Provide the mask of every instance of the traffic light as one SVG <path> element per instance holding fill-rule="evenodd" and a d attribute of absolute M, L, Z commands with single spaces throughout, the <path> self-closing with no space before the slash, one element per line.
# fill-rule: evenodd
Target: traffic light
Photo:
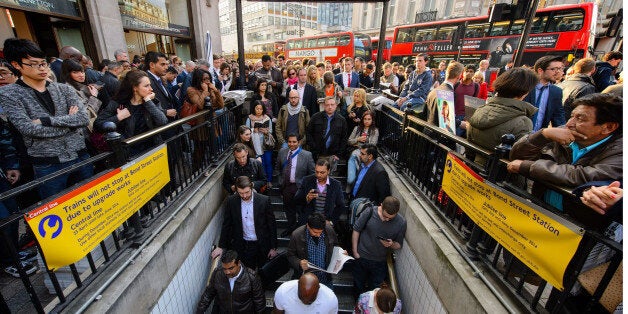
<path fill-rule="evenodd" d="M 606 19 L 611 18 L 603 23 L 603 28 L 607 29 L 605 30 L 605 36 L 610 37 L 615 37 L 620 28 L 623 21 L 623 8 L 620 8 L 618 12 L 614 13 L 606 14 Z"/>

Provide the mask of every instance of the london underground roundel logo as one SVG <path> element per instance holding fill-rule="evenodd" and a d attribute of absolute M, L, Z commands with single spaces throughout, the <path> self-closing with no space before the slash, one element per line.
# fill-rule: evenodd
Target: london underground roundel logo
<path fill-rule="evenodd" d="M 50 239 L 54 239 L 61 233 L 63 226 L 63 222 L 60 216 L 54 215 L 48 215 L 41 220 L 38 227 L 38 232 L 42 238 L 46 238 L 46 234 L 47 234 L 45 226 L 47 223 L 48 229 L 52 229 L 52 234 Z"/>

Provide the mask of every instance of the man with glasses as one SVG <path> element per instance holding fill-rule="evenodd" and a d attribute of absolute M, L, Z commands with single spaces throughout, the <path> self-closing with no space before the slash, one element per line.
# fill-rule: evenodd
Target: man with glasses
<path fill-rule="evenodd" d="M 534 69 L 539 79 L 539 83 L 523 100 L 533 105 L 539 109 L 532 119 L 533 125 L 533 131 L 537 131 L 548 126 L 551 122 L 552 126 L 556 127 L 564 125 L 566 121 L 564 109 L 562 102 L 562 90 L 553 83 L 557 81 L 563 76 L 564 66 L 562 56 L 552 56 L 550 55 L 539 58 L 534 65 Z"/>
<path fill-rule="evenodd" d="M 316 89 L 313 85 L 307 83 L 307 70 L 305 66 L 297 71 L 298 78 L 298 82 L 293 85 L 288 87 L 287 92 L 288 96 L 291 90 L 296 90 L 298 93 L 301 105 L 305 107 L 308 111 L 312 115 L 319 112 L 318 99 Z"/>
<path fill-rule="evenodd" d="M 276 129 L 277 143 L 283 148 L 287 147 L 286 140 L 288 134 L 297 134 L 300 139 L 300 145 L 305 144 L 306 128 L 310 120 L 310 115 L 308 109 L 301 105 L 299 94 L 297 90 L 291 90 L 288 94 L 288 104 L 282 106 L 277 116 L 276 125 Z"/>
<path fill-rule="evenodd" d="M 21 77 L 15 84 L 7 85 L 0 90 L 0 100 L 9 120 L 22 135 L 27 147 L 28 158 L 33 166 L 35 178 L 40 178 L 83 161 L 90 157 L 85 145 L 82 129 L 89 124 L 89 117 L 85 107 L 73 88 L 68 85 L 48 82 L 49 66 L 45 58 L 45 53 L 31 40 L 10 38 L 4 42 L 4 54 L 7 61 L 20 72 Z M 74 171 L 43 182 L 38 188 L 42 199 L 56 194 L 72 184 L 90 178 L 93 173 L 92 165 L 86 165 Z"/>

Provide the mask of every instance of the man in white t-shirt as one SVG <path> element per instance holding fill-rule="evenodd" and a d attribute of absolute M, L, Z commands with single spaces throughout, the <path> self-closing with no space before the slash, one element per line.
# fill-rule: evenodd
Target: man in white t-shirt
<path fill-rule="evenodd" d="M 310 313 L 332 313 L 334 314 L 338 312 L 338 299 L 332 290 L 324 285 L 320 285 L 317 277 L 311 273 L 305 273 L 297 280 L 292 280 L 284 283 L 276 290 L 274 298 L 275 308 L 273 313 L 297 313 L 301 314 Z"/>

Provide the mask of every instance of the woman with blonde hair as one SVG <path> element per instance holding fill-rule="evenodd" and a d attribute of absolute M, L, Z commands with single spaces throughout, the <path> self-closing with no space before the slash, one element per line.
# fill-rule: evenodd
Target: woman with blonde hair
<path fill-rule="evenodd" d="M 307 76 L 307 83 L 315 87 L 317 94 L 323 89 L 323 85 L 322 78 L 319 78 L 318 73 L 316 66 L 312 65 L 311 65 L 307 67 L 307 72 L 306 70 Z"/>
<path fill-rule="evenodd" d="M 359 88 L 354 90 L 353 95 L 353 101 L 347 108 L 348 117 L 347 121 L 348 123 L 348 127 L 351 129 L 356 126 L 359 125 L 363 114 L 367 111 L 372 111 L 372 109 L 366 102 L 366 92 L 363 88 Z"/>

